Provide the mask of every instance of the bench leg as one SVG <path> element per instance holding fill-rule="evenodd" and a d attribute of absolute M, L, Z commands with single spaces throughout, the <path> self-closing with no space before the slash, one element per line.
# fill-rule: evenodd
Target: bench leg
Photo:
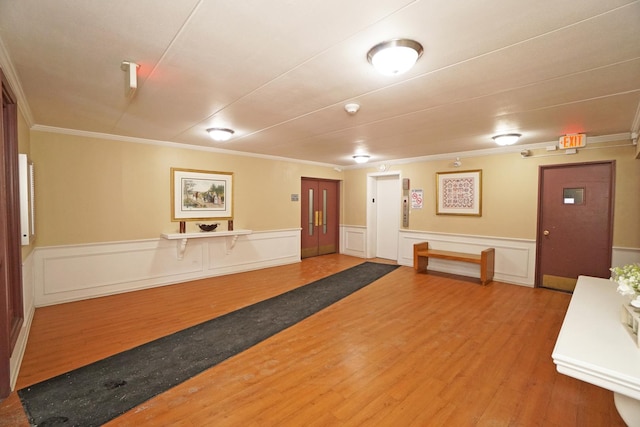
<path fill-rule="evenodd" d="M 414 270 L 417 272 L 426 272 L 427 267 L 428 263 L 428 257 L 418 256 L 418 251 L 424 251 L 428 250 L 428 242 L 414 244 Z"/>
<path fill-rule="evenodd" d="M 415 268 L 416 272 L 421 273 L 426 273 L 428 265 L 428 257 L 420 256 L 419 255 L 418 260 L 418 261 Z"/>
<path fill-rule="evenodd" d="M 480 266 L 481 280 L 482 285 L 485 285 L 493 280 L 495 263 L 495 248 L 490 248 L 485 250 L 481 254 L 481 262 Z"/>

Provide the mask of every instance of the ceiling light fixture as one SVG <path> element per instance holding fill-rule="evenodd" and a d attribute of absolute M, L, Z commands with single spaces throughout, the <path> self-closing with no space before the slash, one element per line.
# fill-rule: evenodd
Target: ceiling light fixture
<path fill-rule="evenodd" d="M 360 108 L 360 105 L 356 103 L 347 103 L 344 107 L 346 112 L 353 115 L 354 114 L 356 114 Z"/>
<path fill-rule="evenodd" d="M 515 133 L 511 133 L 507 134 L 503 134 L 492 137 L 495 142 L 495 143 L 501 146 L 506 146 L 515 144 L 521 136 L 521 134 Z"/>
<path fill-rule="evenodd" d="M 361 154 L 357 154 L 359 155 L 354 155 L 353 158 L 355 162 L 360 164 L 365 163 L 369 161 L 370 157 L 369 155 Z"/>
<path fill-rule="evenodd" d="M 230 139 L 234 133 L 235 132 L 231 129 L 225 128 L 208 128 L 207 131 L 209 135 L 213 140 L 218 141 L 226 141 Z"/>
<path fill-rule="evenodd" d="M 421 44 L 413 40 L 405 39 L 394 39 L 377 44 L 368 51 L 367 58 L 376 70 L 385 75 L 394 75 L 401 74 L 409 70 L 423 53 L 423 48 Z"/>

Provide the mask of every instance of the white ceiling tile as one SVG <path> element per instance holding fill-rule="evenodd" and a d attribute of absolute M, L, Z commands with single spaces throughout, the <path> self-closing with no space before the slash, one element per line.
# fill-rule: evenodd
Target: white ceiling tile
<path fill-rule="evenodd" d="M 264 2 L 257 0 L 234 2 L 195 0 L 154 0 L 91 2 L 83 0 L 22 0 L 18 2 L 0 1 L 0 40 L 5 47 L 34 120 L 33 124 L 213 147 L 349 166 L 354 150 L 367 149 L 374 158 L 388 160 L 494 147 L 489 137 L 499 128 L 517 128 L 523 135 L 523 143 L 547 142 L 568 129 L 582 129 L 592 135 L 632 132 L 640 100 L 640 1 L 613 0 L 516 2 L 505 0 L 489 0 L 481 2 L 362 0 L 348 2 L 329 0 Z M 398 37 L 411 37 L 422 43 L 426 51 L 413 69 L 400 77 L 379 76 L 366 61 L 366 52 L 377 42 Z M 140 62 L 139 89 L 132 99 L 124 97 L 124 74 L 119 64 L 126 59 Z M 203 130 L 214 125 L 235 128 L 235 137 L 224 145 L 212 142 Z M 342 109 L 346 102 L 359 102 L 362 109 L 353 117 Z"/>

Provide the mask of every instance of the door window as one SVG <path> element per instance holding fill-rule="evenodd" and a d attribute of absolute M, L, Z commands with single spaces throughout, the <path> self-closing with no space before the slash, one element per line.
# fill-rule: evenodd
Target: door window
<path fill-rule="evenodd" d="M 584 199 L 585 189 L 583 188 L 563 188 L 563 204 L 568 205 L 580 205 L 584 203 Z"/>

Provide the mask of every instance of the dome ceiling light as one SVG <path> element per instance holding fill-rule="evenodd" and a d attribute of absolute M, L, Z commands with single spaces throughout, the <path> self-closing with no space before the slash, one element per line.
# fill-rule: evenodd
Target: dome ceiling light
<path fill-rule="evenodd" d="M 423 48 L 421 44 L 413 40 L 405 39 L 394 39 L 377 44 L 368 51 L 367 58 L 376 70 L 385 75 L 394 75 L 401 74 L 409 70 L 423 53 Z"/>
<path fill-rule="evenodd" d="M 360 105 L 356 103 L 347 103 L 344 107 L 346 112 L 352 115 L 356 114 L 359 110 L 360 109 Z"/>
<path fill-rule="evenodd" d="M 354 161 L 359 164 L 366 163 L 369 161 L 370 157 L 371 156 L 363 154 L 359 154 L 353 156 Z"/>
<path fill-rule="evenodd" d="M 497 144 L 501 146 L 506 146 L 515 144 L 521 136 L 521 134 L 515 133 L 508 133 L 510 134 L 505 134 L 497 135 L 492 138 L 495 142 Z"/>
<path fill-rule="evenodd" d="M 213 140 L 223 142 L 221 141 L 226 141 L 230 139 L 234 133 L 235 132 L 231 129 L 225 128 L 208 128 L 207 131 L 209 135 Z"/>

